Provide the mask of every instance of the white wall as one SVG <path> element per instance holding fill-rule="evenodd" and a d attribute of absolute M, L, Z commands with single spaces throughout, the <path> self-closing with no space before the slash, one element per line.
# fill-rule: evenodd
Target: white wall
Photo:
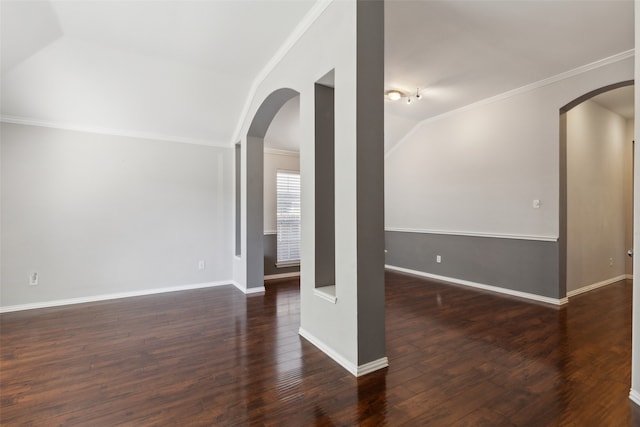
<path fill-rule="evenodd" d="M 433 231 L 488 234 L 527 238 L 557 239 L 559 229 L 559 109 L 580 96 L 601 87 L 633 78 L 633 58 L 626 57 L 614 62 L 595 65 L 580 72 L 574 72 L 547 84 L 522 90 L 453 112 L 421 123 L 387 154 L 385 165 L 386 228 L 390 230 Z M 532 209 L 533 199 L 541 200 L 541 209 Z"/>
<path fill-rule="evenodd" d="M 0 294 L 2 307 L 196 284 L 231 280 L 230 263 L 232 252 L 232 196 L 233 170 L 232 149 L 103 135 L 2 123 L 1 129 L 2 274 Z M 28 286 L 28 274 L 37 270 L 40 278 L 38 286 Z M 198 260 L 206 260 L 206 269 L 198 270 Z"/>
<path fill-rule="evenodd" d="M 344 365 L 359 366 L 359 361 L 357 269 L 358 265 L 357 202 L 357 153 L 356 142 L 358 138 L 357 119 L 357 70 L 356 31 L 357 7 L 364 2 L 338 2 L 318 3 L 319 15 L 258 85 L 239 133 L 242 143 L 242 169 L 247 170 L 247 134 L 253 118 L 265 99 L 276 90 L 283 88 L 295 89 L 300 95 L 300 147 L 302 244 L 301 279 L 301 329 L 308 338 L 313 335 L 315 343 Z M 340 215 L 336 215 L 335 227 L 336 243 L 336 304 L 330 303 L 315 295 L 315 173 L 314 142 L 314 83 L 331 71 L 335 69 L 335 154 L 336 206 L 340 206 Z M 234 260 L 234 278 L 242 287 L 246 282 L 247 259 L 244 250 L 242 255 Z M 246 179 L 242 184 L 242 223 L 247 224 Z M 246 226 L 242 231 L 242 243 L 247 244 Z"/>
<path fill-rule="evenodd" d="M 630 187 L 627 183 L 629 177 L 625 167 L 631 141 L 627 139 L 626 119 L 604 108 L 592 101 L 586 101 L 571 109 L 567 115 L 567 292 L 572 291 L 625 275 L 627 235 L 631 234 L 626 225 L 626 209 L 631 199 Z"/>
<path fill-rule="evenodd" d="M 278 170 L 299 171 L 300 167 L 299 153 L 282 151 L 278 152 L 269 150 L 265 150 L 264 155 L 264 233 L 276 233 L 276 176 Z"/>
<path fill-rule="evenodd" d="M 301 203 L 301 259 L 301 327 L 314 333 L 319 341 L 325 343 L 338 354 L 357 365 L 357 329 L 355 303 L 357 296 L 352 279 L 355 273 L 355 238 L 335 250 L 337 257 L 344 250 L 343 262 L 350 271 L 335 274 L 348 282 L 338 289 L 338 303 L 334 305 L 322 300 L 315 299 L 313 294 L 315 271 L 314 201 L 315 195 L 313 144 L 314 138 L 314 82 L 332 70 L 336 68 L 336 146 L 347 152 L 342 155 L 336 154 L 336 162 L 342 160 L 341 174 L 354 175 L 352 165 L 348 162 L 356 157 L 352 144 L 340 143 L 349 138 L 355 139 L 355 62 L 355 42 L 345 43 L 345 38 L 350 41 L 354 32 L 355 16 L 355 5 L 351 2 L 332 2 L 320 15 L 258 87 L 242 126 L 240 133 L 242 140 L 242 170 L 246 170 L 246 136 L 252 119 L 263 101 L 273 92 L 281 88 L 290 88 L 300 92 L 300 137 Z M 234 278 L 241 286 L 246 284 L 246 253 L 243 249 L 242 255 L 234 260 Z M 355 199 L 355 186 L 344 188 L 344 210 L 352 213 Z M 336 217 L 336 235 L 351 236 L 355 227 L 340 224 Z M 246 224 L 247 218 L 245 197 L 247 189 L 245 178 L 242 182 L 242 206 L 241 223 Z M 247 241 L 246 228 L 242 228 L 243 248 Z M 350 176 L 344 181 L 352 182 Z M 351 218 L 345 215 L 345 221 Z"/>

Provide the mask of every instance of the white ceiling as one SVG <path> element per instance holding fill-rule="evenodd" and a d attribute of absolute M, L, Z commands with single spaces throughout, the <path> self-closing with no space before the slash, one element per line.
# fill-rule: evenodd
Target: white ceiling
<path fill-rule="evenodd" d="M 622 87 L 600 94 L 590 99 L 605 108 L 618 114 L 626 119 L 634 119 L 634 85 Z"/>
<path fill-rule="evenodd" d="M 423 97 L 421 101 L 411 103 L 386 101 L 386 113 L 417 122 L 529 84 L 634 48 L 634 10 L 632 1 L 521 1 L 517 0 L 505 1 L 415 1 L 387 0 L 385 21 L 385 90 L 396 89 L 412 94 L 420 87 Z M 388 140 L 388 146 L 396 141 Z"/>
<path fill-rule="evenodd" d="M 268 129 L 264 139 L 264 143 L 266 147 L 278 150 L 291 151 L 299 151 L 301 134 L 300 132 L 299 119 L 300 97 L 296 96 L 285 103 L 278 112 L 274 118 Z"/>
<path fill-rule="evenodd" d="M 202 143 L 229 144 L 256 76 L 313 6 L 314 0 L 106 1 L 25 1 L 1 0 L 1 50 L 2 70 L 0 102 L 2 115 L 80 128 L 102 129 Z M 420 87 L 424 98 L 419 102 L 385 102 L 385 142 L 388 149 L 422 120 L 634 48 L 634 24 L 633 1 L 527 0 L 421 1 L 387 0 L 385 23 L 385 89 L 399 89 L 411 94 Z M 267 143 L 279 149 L 294 149 L 299 137 L 296 100 L 292 100 L 277 116 L 267 136 Z"/>
<path fill-rule="evenodd" d="M 213 144 L 229 144 L 254 79 L 314 4 L 314 0 L 254 1 L 23 1 L 1 0 L 1 49 L 2 69 L 1 114 L 83 128 L 102 129 Z"/>

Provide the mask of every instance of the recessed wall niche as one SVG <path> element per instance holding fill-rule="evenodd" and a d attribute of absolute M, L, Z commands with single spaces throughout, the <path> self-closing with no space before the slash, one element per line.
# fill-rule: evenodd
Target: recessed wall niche
<path fill-rule="evenodd" d="M 321 296 L 328 295 L 335 303 L 335 168 L 335 83 L 334 70 L 332 70 L 315 83 L 315 241 L 315 286 L 317 290 L 323 290 Z"/>

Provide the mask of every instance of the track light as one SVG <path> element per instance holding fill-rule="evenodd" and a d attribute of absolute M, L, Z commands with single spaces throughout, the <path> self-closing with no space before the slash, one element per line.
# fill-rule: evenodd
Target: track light
<path fill-rule="evenodd" d="M 421 100 L 422 96 L 420 92 L 420 88 L 417 87 L 415 95 L 406 95 L 402 92 L 398 90 L 390 90 L 385 93 L 387 98 L 392 101 L 396 101 L 406 97 L 406 103 L 410 105 L 413 101 L 413 97 L 417 100 Z"/>

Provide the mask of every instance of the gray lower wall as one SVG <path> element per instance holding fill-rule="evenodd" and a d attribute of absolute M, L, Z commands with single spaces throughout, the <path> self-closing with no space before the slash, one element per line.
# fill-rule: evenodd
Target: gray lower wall
<path fill-rule="evenodd" d="M 454 278 L 552 298 L 564 298 L 566 292 L 561 292 L 558 281 L 559 274 L 558 269 L 558 243 L 542 241 L 421 233 L 386 231 L 386 264 L 432 274 Z M 442 256 L 442 263 L 436 263 L 436 255 Z"/>
<path fill-rule="evenodd" d="M 277 252 L 277 234 L 264 234 L 264 276 L 279 274 L 299 272 L 300 270 L 299 266 L 294 267 L 276 268 Z"/>

